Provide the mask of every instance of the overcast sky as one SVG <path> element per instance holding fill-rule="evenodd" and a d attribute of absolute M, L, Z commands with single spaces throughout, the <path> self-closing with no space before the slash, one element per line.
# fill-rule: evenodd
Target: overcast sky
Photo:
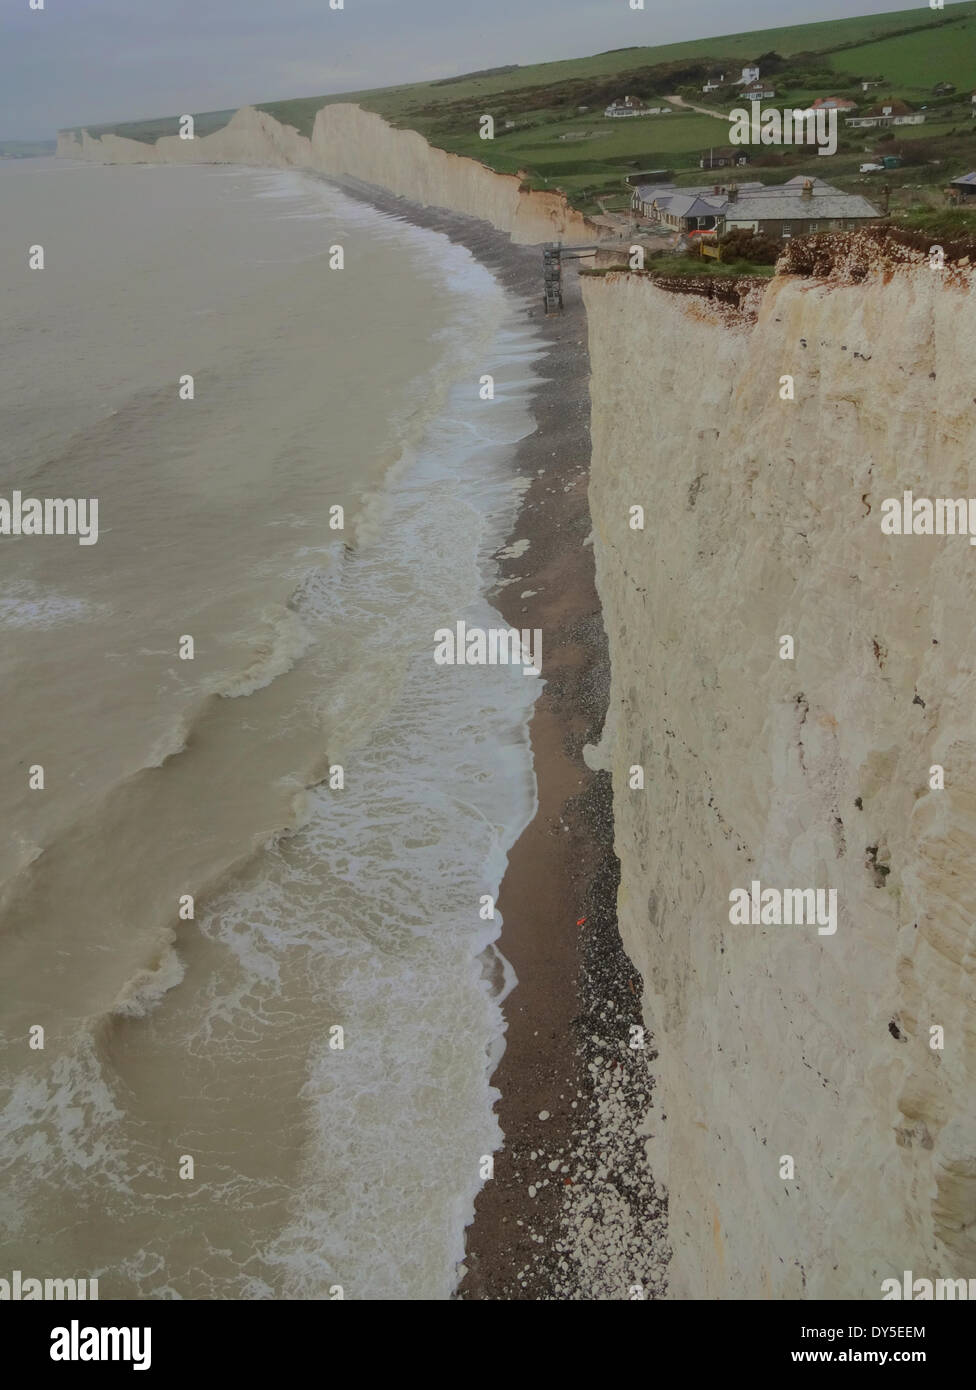
<path fill-rule="evenodd" d="M 922 18 L 926 5 L 899 0 L 750 0 L 734 7 L 723 0 L 679 4 L 672 0 L 645 0 L 645 11 L 631 10 L 628 0 L 345 0 L 342 11 L 330 9 L 329 0 L 43 0 L 44 10 L 30 10 L 30 0 L 0 0 L 0 139 L 51 138 L 58 127 L 235 107 L 251 102 L 346 91 L 438 77 L 510 62 L 525 63 L 579 56 L 635 44 L 652 44 L 908 8 Z"/>

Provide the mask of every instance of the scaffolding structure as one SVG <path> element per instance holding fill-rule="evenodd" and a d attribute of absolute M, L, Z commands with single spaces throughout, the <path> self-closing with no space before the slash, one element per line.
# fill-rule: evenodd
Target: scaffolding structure
<path fill-rule="evenodd" d="M 548 244 L 543 250 L 544 300 L 546 316 L 562 311 L 563 305 L 561 277 L 561 261 L 560 254 L 561 244 Z"/>
<path fill-rule="evenodd" d="M 571 249 L 564 249 L 561 242 L 546 244 L 543 249 L 543 268 L 545 312 L 547 316 L 562 312 L 563 306 L 561 267 L 562 261 L 566 259 L 579 259 L 587 255 L 591 255 L 599 249 L 597 245 L 581 246 L 574 245 Z"/>

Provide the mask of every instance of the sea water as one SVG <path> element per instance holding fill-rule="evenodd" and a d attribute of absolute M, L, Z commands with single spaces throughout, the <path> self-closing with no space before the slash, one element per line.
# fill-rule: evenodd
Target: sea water
<path fill-rule="evenodd" d="M 99 498 L 99 542 L 82 548 L 72 536 L 0 536 L 0 811 L 0 884 L 2 1245 L 9 1268 L 61 1277 L 97 1276 L 102 1298 L 448 1298 L 487 1159 L 501 1142 L 488 1075 L 504 1036 L 500 1006 L 512 974 L 493 946 L 501 920 L 480 915 L 536 802 L 526 724 L 541 683 L 516 668 L 435 665 L 434 630 L 462 620 L 488 628 L 503 623 L 484 597 L 520 501 L 512 448 L 534 426 L 528 410 L 542 347 L 498 283 L 462 248 L 299 173 L 238 168 L 93 166 L 52 159 L 0 163 L 0 278 L 5 302 L 0 495 Z M 44 269 L 29 269 L 29 246 L 44 245 Z M 495 377 L 494 400 L 478 389 L 483 374 Z"/>

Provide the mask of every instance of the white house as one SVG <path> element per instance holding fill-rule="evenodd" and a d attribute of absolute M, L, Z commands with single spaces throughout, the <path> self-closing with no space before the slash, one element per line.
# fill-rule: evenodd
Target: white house
<path fill-rule="evenodd" d="M 850 117 L 845 120 L 845 125 L 857 128 L 868 128 L 887 127 L 891 125 L 917 125 L 925 122 L 925 112 L 915 112 L 903 101 L 896 99 L 882 105 L 877 106 L 860 116 Z"/>
<path fill-rule="evenodd" d="M 776 95 L 775 89 L 768 83 L 758 80 L 743 88 L 741 95 L 750 100 L 773 100 Z"/>
<path fill-rule="evenodd" d="M 640 99 L 630 96 L 625 96 L 623 101 L 617 100 L 605 108 L 604 114 L 605 118 L 613 118 L 636 117 L 648 115 L 649 111 Z"/>
<path fill-rule="evenodd" d="M 734 85 L 750 84 L 758 81 L 760 76 L 760 70 L 758 66 L 748 66 L 743 68 L 741 76 Z"/>

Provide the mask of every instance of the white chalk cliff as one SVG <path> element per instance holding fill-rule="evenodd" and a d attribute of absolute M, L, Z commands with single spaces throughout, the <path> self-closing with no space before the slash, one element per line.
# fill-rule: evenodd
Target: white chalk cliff
<path fill-rule="evenodd" d="M 557 193 L 521 190 L 518 177 L 495 173 L 477 161 L 432 147 L 417 131 L 395 129 L 377 115 L 350 103 L 333 103 L 318 110 L 310 139 L 262 111 L 247 106 L 236 112 L 226 127 L 207 135 L 184 140 L 178 136 L 162 137 L 152 144 L 110 134 L 95 139 L 83 131 L 80 139 L 71 132 L 59 133 L 58 155 L 111 163 L 227 163 L 303 169 L 330 175 L 352 177 L 427 206 L 441 207 L 490 222 L 518 243 L 530 244 L 553 240 L 580 243 L 592 240 L 593 227 Z"/>
<path fill-rule="evenodd" d="M 976 417 L 971 366 L 976 345 L 976 303 L 969 269 L 946 275 L 915 255 L 915 265 L 876 266 L 861 283 L 778 276 L 765 288 L 756 318 L 624 273 L 585 282 L 592 359 L 593 461 L 590 492 L 598 579 L 612 662 L 611 708 L 600 752 L 612 769 L 622 943 L 645 977 L 645 1014 L 655 1036 L 658 1101 L 648 1117 L 649 1157 L 669 1191 L 672 1295 L 703 1298 L 881 1298 L 883 1278 L 976 1276 L 976 551 L 963 536 L 884 536 L 878 523 L 884 498 L 976 496 Z M 728 894 L 755 881 L 776 888 L 836 888 L 840 921 L 832 937 L 811 926 L 731 925 Z M 945 790 L 930 790 L 931 765 L 945 765 Z M 631 506 L 645 507 L 645 530 L 630 529 Z M 795 659 L 781 659 L 781 636 L 795 638 Z M 794 377 L 795 401 L 781 399 L 782 376 Z M 644 767 L 644 790 L 630 789 L 633 766 Z M 784 1156 L 793 1157 L 795 1178 L 780 1176 Z"/>

